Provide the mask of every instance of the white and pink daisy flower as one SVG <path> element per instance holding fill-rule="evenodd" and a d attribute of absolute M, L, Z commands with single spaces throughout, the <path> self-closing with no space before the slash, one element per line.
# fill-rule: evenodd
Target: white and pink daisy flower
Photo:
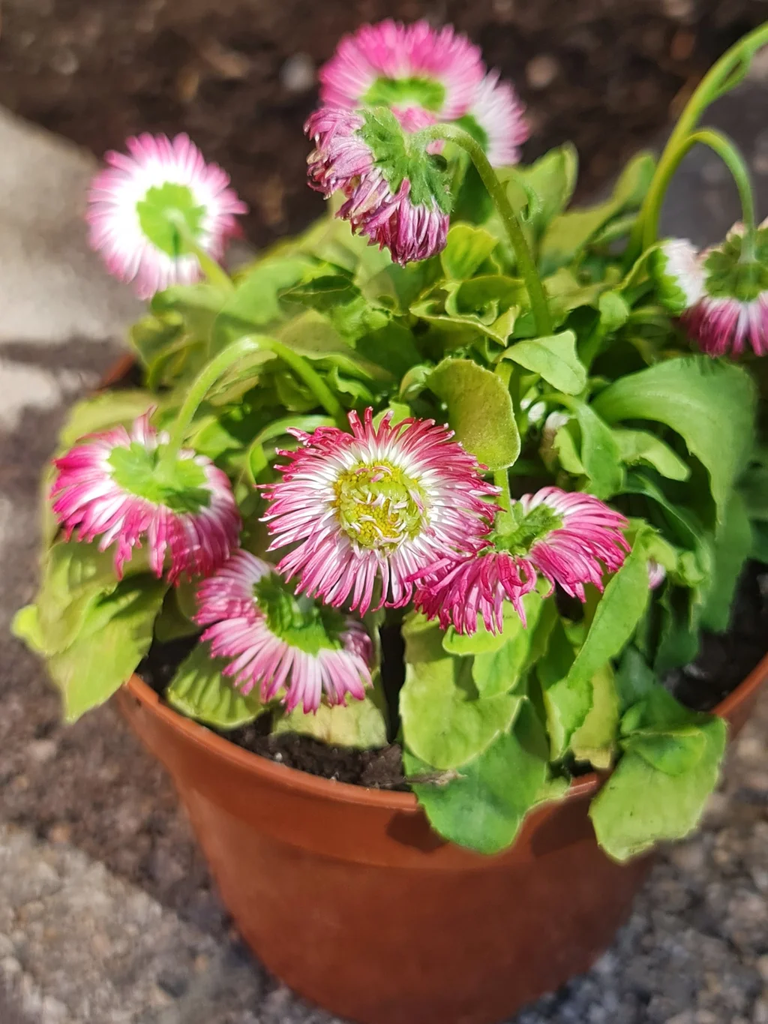
<path fill-rule="evenodd" d="M 628 525 L 626 518 L 592 495 L 576 492 L 567 492 L 555 487 L 545 487 L 533 495 L 524 495 L 513 506 L 513 513 L 517 512 L 517 529 L 510 539 L 516 544 L 525 546 L 531 563 L 553 584 L 557 583 L 570 596 L 585 600 L 584 585 L 590 583 L 603 590 L 603 574 L 617 571 L 622 565 L 630 547 L 622 532 Z"/>
<path fill-rule="evenodd" d="M 585 600 L 584 584 L 590 583 L 603 590 L 603 574 L 616 571 L 623 564 L 629 546 L 621 531 L 629 525 L 626 519 L 593 496 L 547 487 L 532 495 L 525 495 L 512 505 L 513 528 L 488 535 L 485 545 L 476 554 L 460 558 L 444 557 L 418 571 L 412 578 L 418 585 L 414 600 L 415 606 L 430 618 L 438 618 L 444 629 L 450 623 L 461 634 L 476 632 L 479 613 L 488 631 L 502 631 L 503 601 L 510 601 L 525 625 L 525 615 L 521 598 L 535 587 L 538 573 L 573 597 Z"/>
<path fill-rule="evenodd" d="M 757 356 L 768 355 L 768 229 L 762 226 L 757 232 L 754 257 L 742 258 L 744 226 L 736 223 L 722 244 L 700 252 L 687 240 L 677 239 L 664 242 L 652 256 L 651 269 L 660 299 L 669 311 L 678 316 L 687 334 L 703 352 L 711 356 L 740 355 L 750 346 Z"/>
<path fill-rule="evenodd" d="M 498 72 L 487 73 L 479 48 L 449 26 L 434 30 L 425 20 L 408 26 L 388 20 L 374 25 L 367 25 L 342 39 L 333 57 L 319 72 L 321 102 L 327 106 L 353 110 L 381 106 L 390 108 L 408 133 L 436 123 L 458 123 L 483 144 L 491 164 L 499 166 L 515 163 L 519 158 L 518 146 L 529 136 L 521 103 L 511 85 L 499 82 Z M 430 144 L 430 152 L 440 152 L 440 142 Z"/>
<path fill-rule="evenodd" d="M 134 422 L 130 433 L 122 426 L 81 438 L 69 452 L 53 461 L 57 471 L 50 493 L 54 514 L 63 527 L 65 537 L 90 542 L 99 537 L 99 551 L 115 546 L 115 567 L 118 578 L 122 578 L 124 564 L 132 558 L 133 549 L 147 542 L 149 567 L 160 579 L 164 574 L 169 582 L 208 574 L 225 562 L 238 540 L 240 521 L 228 477 L 207 458 L 188 450 L 181 450 L 172 465 L 159 467 L 160 456 L 169 437 L 163 432 L 159 433 L 149 424 L 152 408 Z"/>
<path fill-rule="evenodd" d="M 454 440 L 452 431 L 429 420 L 406 419 L 392 426 L 390 413 L 375 427 L 371 409 L 366 410 L 362 423 L 355 411 L 348 414 L 353 433 L 323 426 L 310 435 L 295 431 L 303 446 L 295 452 L 283 452 L 288 464 L 279 467 L 284 479 L 264 489 L 270 502 L 265 520 L 273 537 L 271 550 L 291 546 L 277 568 L 288 580 L 298 576 L 297 592 L 320 598 L 335 608 L 346 604 L 363 614 L 373 605 L 405 606 L 412 597 L 414 572 L 451 554 L 472 553 L 485 544 L 484 539 L 497 508 L 487 498 L 497 491 L 482 479 L 477 461 Z"/>
<path fill-rule="evenodd" d="M 324 694 L 329 705 L 344 705 L 348 694 L 359 700 L 365 697 L 365 687 L 371 685 L 372 642 L 361 623 L 294 593 L 276 573 L 274 567 L 244 550 L 238 550 L 216 574 L 203 581 L 198 589 L 198 624 L 208 626 L 200 640 L 210 642 L 212 656 L 231 659 L 223 671 L 245 695 L 256 687 L 263 701 L 270 701 L 280 696 L 288 711 L 300 705 L 305 713 L 317 711 Z"/>
<path fill-rule="evenodd" d="M 391 19 L 374 25 L 366 25 L 341 40 L 334 55 L 319 71 L 321 103 L 352 110 L 364 106 L 387 106 L 402 114 L 414 109 L 426 111 L 434 122 L 459 118 L 467 112 L 485 72 L 480 49 L 450 26 L 434 29 L 424 20 L 406 26 Z"/>
<path fill-rule="evenodd" d="M 442 251 L 446 244 L 449 221 L 450 201 L 444 171 L 425 147 L 409 147 L 403 130 L 389 112 L 352 112 L 338 108 L 324 107 L 312 114 L 304 128 L 316 146 L 308 159 L 310 184 L 327 198 L 338 190 L 347 198 L 336 215 L 349 221 L 353 231 L 368 236 L 371 243 L 388 248 L 394 261 L 401 264 L 425 259 Z"/>
<path fill-rule="evenodd" d="M 171 138 L 146 134 L 126 140 L 129 155 L 113 152 L 106 153 L 107 167 L 94 178 L 89 192 L 87 217 L 90 227 L 90 243 L 104 258 L 110 271 L 121 280 L 133 283 L 138 297 L 145 299 L 173 284 L 189 284 L 199 280 L 201 273 L 198 257 L 185 246 L 185 237 L 216 261 L 222 256 L 227 239 L 238 231 L 234 216 L 247 212 L 247 207 L 229 186 L 230 178 L 217 164 L 206 164 L 201 153 L 184 133 Z"/>

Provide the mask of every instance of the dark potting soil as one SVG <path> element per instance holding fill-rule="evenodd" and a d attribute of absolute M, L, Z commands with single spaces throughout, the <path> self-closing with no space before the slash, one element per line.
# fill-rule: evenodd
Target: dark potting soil
<path fill-rule="evenodd" d="M 668 675 L 664 682 L 682 703 L 695 710 L 710 711 L 742 682 L 768 650 L 768 571 L 764 565 L 750 563 L 742 574 L 733 611 L 731 629 L 723 635 L 704 633 L 700 654 L 691 664 Z M 407 791 L 400 746 L 394 743 L 377 750 L 360 750 L 329 746 L 312 738 L 298 735 L 270 735 L 270 716 L 264 714 L 252 724 L 220 735 L 239 747 L 286 766 L 331 780 L 372 788 Z M 177 667 L 196 643 L 196 636 L 162 644 L 155 642 L 137 670 L 142 679 L 159 694 L 163 694 Z"/>

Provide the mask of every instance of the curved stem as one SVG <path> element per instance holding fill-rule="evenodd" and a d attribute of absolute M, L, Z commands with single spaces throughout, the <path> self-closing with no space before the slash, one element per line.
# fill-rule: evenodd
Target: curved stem
<path fill-rule="evenodd" d="M 210 283 L 221 288 L 226 291 L 234 290 L 234 283 L 222 266 L 208 254 L 206 250 L 197 242 L 190 232 L 183 216 L 178 211 L 170 210 L 165 213 L 177 234 L 180 243 L 179 248 L 179 254 L 190 254 L 196 257 L 203 273 Z"/>
<path fill-rule="evenodd" d="M 500 490 L 498 501 L 501 509 L 498 519 L 498 529 L 511 518 L 511 511 L 512 507 L 508 468 L 494 471 L 494 483 Z M 495 372 L 509 389 L 512 372 L 512 366 L 507 362 L 500 362 L 496 368 Z"/>
<path fill-rule="evenodd" d="M 347 422 L 342 406 L 316 371 L 301 357 L 276 340 L 265 336 L 253 336 L 243 338 L 231 344 L 210 361 L 200 373 L 190 387 L 175 420 L 168 443 L 164 448 L 159 463 L 169 465 L 176 460 L 197 410 L 211 388 L 228 369 L 244 357 L 261 350 L 269 350 L 285 362 L 307 385 L 326 410 L 340 426 L 345 427 Z"/>
<path fill-rule="evenodd" d="M 753 252 L 754 244 L 755 220 L 754 201 L 750 173 L 742 156 L 733 142 L 724 134 L 713 129 L 703 129 L 689 135 L 666 164 L 664 177 L 653 205 L 649 210 L 644 229 L 643 248 L 648 249 L 657 239 L 659 218 L 666 189 L 683 159 L 694 145 L 699 144 L 706 145 L 718 155 L 731 173 L 739 193 L 745 230 L 744 252 Z"/>
<path fill-rule="evenodd" d="M 712 102 L 730 90 L 743 79 L 756 52 L 768 42 L 768 21 L 740 40 L 716 62 L 693 93 L 670 136 L 660 158 L 655 174 L 634 228 L 627 255 L 628 262 L 632 264 L 644 247 L 656 241 L 657 237 L 659 216 L 665 193 L 674 169 L 679 163 L 678 150 L 684 146 L 689 135 L 695 130 L 703 113 Z"/>
<path fill-rule="evenodd" d="M 439 124 L 426 127 L 418 133 L 419 139 L 424 141 L 441 140 L 449 141 L 461 147 L 470 157 L 503 222 L 511 245 L 515 253 L 519 269 L 526 283 L 538 336 L 550 335 L 553 329 L 546 295 L 534 260 L 519 221 L 509 201 L 505 187 L 497 176 L 482 147 L 469 133 L 454 125 Z"/>

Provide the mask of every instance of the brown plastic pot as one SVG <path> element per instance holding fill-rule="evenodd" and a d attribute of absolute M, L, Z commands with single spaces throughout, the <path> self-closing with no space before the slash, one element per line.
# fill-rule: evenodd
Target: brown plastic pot
<path fill-rule="evenodd" d="M 598 849 L 587 811 L 601 780 L 592 775 L 574 782 L 565 800 L 533 811 L 512 848 L 489 858 L 443 841 L 432 830 L 412 794 L 375 791 L 317 778 L 249 753 L 167 707 L 136 675 L 119 693 L 120 706 L 137 734 L 169 770 L 225 901 L 241 932 L 263 964 L 301 995 L 338 1015 L 366 1024 L 491 1024 L 515 1013 L 521 1006 L 587 969 L 608 947 L 651 863 L 647 856 L 622 867 Z M 738 731 L 746 720 L 768 672 L 768 656 L 717 710 Z"/>

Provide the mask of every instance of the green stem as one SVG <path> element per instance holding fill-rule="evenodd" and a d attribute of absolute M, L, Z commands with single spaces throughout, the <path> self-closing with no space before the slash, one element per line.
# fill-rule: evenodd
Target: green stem
<path fill-rule="evenodd" d="M 696 128 L 705 110 L 710 104 L 742 81 L 756 52 L 768 42 L 768 21 L 736 43 L 716 62 L 693 93 L 670 136 L 658 163 L 655 174 L 634 228 L 627 255 L 628 264 L 633 263 L 643 249 L 657 241 L 659 218 L 666 190 L 673 173 L 679 163 L 678 150 L 685 146 L 687 138 Z"/>
<path fill-rule="evenodd" d="M 178 236 L 179 242 L 178 250 L 180 255 L 187 254 L 194 255 L 197 259 L 201 269 L 210 283 L 226 291 L 233 291 L 234 283 L 223 267 L 206 252 L 198 243 L 190 232 L 183 216 L 179 211 L 169 210 L 166 215 L 173 226 Z"/>
<path fill-rule="evenodd" d="M 161 464 L 170 465 L 176 460 L 197 411 L 210 389 L 229 368 L 246 356 L 261 350 L 271 351 L 288 365 L 307 385 L 329 414 L 342 428 L 348 424 L 342 406 L 316 371 L 301 357 L 274 339 L 261 335 L 242 338 L 228 346 L 207 364 L 189 388 L 172 428 L 168 444 L 164 447 L 160 460 Z"/>
<path fill-rule="evenodd" d="M 455 125 L 440 124 L 427 127 L 418 133 L 419 140 L 426 142 L 439 139 L 452 142 L 468 153 L 503 222 L 511 245 L 514 251 L 520 271 L 525 281 L 531 304 L 538 336 L 546 336 L 552 334 L 553 327 L 546 296 L 537 268 L 518 218 L 509 202 L 505 185 L 499 180 L 482 147 L 470 134 Z"/>
<path fill-rule="evenodd" d="M 511 510 L 512 506 L 508 468 L 494 471 L 494 484 L 501 490 L 498 499 L 501 508 L 497 528 L 501 529 L 503 524 L 511 518 Z M 497 365 L 495 372 L 509 389 L 512 372 L 512 366 L 507 362 L 502 362 Z"/>

